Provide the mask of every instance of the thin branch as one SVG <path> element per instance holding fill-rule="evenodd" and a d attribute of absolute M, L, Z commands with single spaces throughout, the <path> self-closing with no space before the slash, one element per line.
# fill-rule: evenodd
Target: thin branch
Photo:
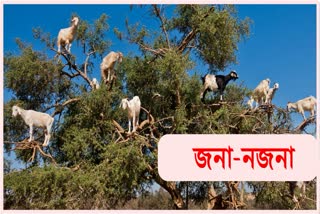
<path fill-rule="evenodd" d="M 53 51 L 56 52 L 57 55 L 62 55 L 67 62 L 69 66 L 77 72 L 77 75 L 79 75 L 89 84 L 92 89 L 93 85 L 92 81 L 88 78 L 87 74 L 79 69 L 76 64 L 75 64 L 69 59 L 72 57 L 69 57 L 64 53 L 63 52 L 59 53 L 58 51 L 53 48 L 49 48 Z M 92 53 L 91 54 L 89 53 L 87 57 L 88 58 Z"/>
<path fill-rule="evenodd" d="M 54 158 L 49 154 L 44 153 L 44 151 L 39 147 L 41 146 L 37 145 L 37 148 L 43 156 L 50 158 L 53 164 L 56 165 L 57 165 L 57 164 Z"/>
<path fill-rule="evenodd" d="M 55 116 L 57 114 L 61 113 L 62 110 L 61 109 L 57 109 L 58 108 L 65 107 L 65 106 L 70 104 L 74 102 L 76 102 L 80 100 L 80 98 L 73 98 L 71 99 L 70 99 L 62 103 L 55 104 L 46 108 L 45 111 L 45 112 L 51 109 L 52 108 L 56 108 L 56 110 L 51 114 L 51 116 Z"/>
<path fill-rule="evenodd" d="M 194 45 L 189 45 L 185 47 L 187 48 L 194 49 L 203 55 L 204 55 L 204 52 L 199 49 L 199 48 Z"/>
<path fill-rule="evenodd" d="M 32 155 L 28 160 L 29 163 L 31 160 L 31 162 L 34 161 L 35 156 L 36 152 L 36 147 L 34 147 L 33 150 L 33 154 Z"/>
<path fill-rule="evenodd" d="M 198 29 L 192 29 L 185 37 L 181 42 L 177 49 L 180 53 L 181 53 L 185 50 L 188 45 L 194 38 L 198 32 Z M 200 21 L 201 21 L 208 17 L 210 13 L 214 11 L 215 7 L 213 6 L 211 7 L 210 7 L 207 13 L 202 17 Z"/>
<path fill-rule="evenodd" d="M 45 157 L 50 158 L 51 162 L 55 165 L 57 165 L 56 161 L 55 160 L 51 155 L 44 152 L 41 148 L 41 143 L 38 141 L 34 140 L 30 142 L 29 143 L 28 139 L 25 139 L 19 142 L 11 143 L 13 142 L 4 142 L 6 143 L 15 144 L 16 146 L 11 150 L 22 150 L 33 149 L 33 151 L 31 157 L 27 160 L 29 161 L 33 161 L 35 157 L 36 151 L 37 150 L 39 150 L 40 154 Z"/>
<path fill-rule="evenodd" d="M 178 47 L 178 51 L 181 53 L 182 53 L 190 42 L 195 36 L 197 32 L 197 30 L 193 30 L 195 29 L 191 30 L 188 34 L 182 41 Z"/>
<path fill-rule="evenodd" d="M 90 56 L 96 52 L 95 50 L 93 51 L 92 51 L 86 54 L 87 55 L 84 65 L 84 74 L 87 75 L 87 69 L 88 63 Z"/>
<path fill-rule="evenodd" d="M 121 125 L 114 120 L 112 120 L 112 122 L 116 128 L 120 133 L 125 133 L 125 131 L 121 126 Z"/>
<path fill-rule="evenodd" d="M 61 72 L 62 74 L 67 76 L 71 79 L 80 75 L 81 74 L 75 73 L 77 74 L 69 74 L 69 73 L 62 70 Z"/>
<path fill-rule="evenodd" d="M 156 6 L 158 5 L 152 5 L 154 9 L 155 13 L 155 14 L 159 19 L 161 23 L 161 27 L 163 32 L 165 35 L 168 48 L 170 49 L 171 47 L 169 38 L 168 33 L 165 27 L 165 21 L 161 15 L 160 13 L 160 9 Z"/>
<path fill-rule="evenodd" d="M 152 53 L 157 56 L 160 55 L 161 57 L 165 57 L 164 56 L 169 49 L 166 48 L 162 48 L 154 49 L 150 47 L 145 45 L 145 44 L 138 42 L 137 43 L 140 47 L 141 48 L 146 51 L 148 51 Z"/>
<path fill-rule="evenodd" d="M 63 108 L 67 105 L 72 104 L 70 103 L 76 102 L 80 100 L 80 98 L 75 98 L 68 100 L 61 104 L 58 104 L 58 107 Z M 52 114 L 51 116 L 55 116 L 57 114 L 61 113 L 62 110 L 60 109 L 56 109 Z"/>
<path fill-rule="evenodd" d="M 302 133 L 300 132 L 304 131 L 305 127 L 310 124 L 315 123 L 315 116 L 314 116 L 312 117 L 311 117 L 306 120 L 305 120 L 299 125 L 295 128 L 293 132 L 298 133 Z"/>

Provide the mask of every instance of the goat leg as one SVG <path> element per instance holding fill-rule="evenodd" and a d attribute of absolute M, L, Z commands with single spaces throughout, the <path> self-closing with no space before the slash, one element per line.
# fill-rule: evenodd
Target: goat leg
<path fill-rule="evenodd" d="M 30 125 L 30 129 L 29 134 L 30 134 L 29 141 L 30 143 L 33 139 L 33 125 Z"/>

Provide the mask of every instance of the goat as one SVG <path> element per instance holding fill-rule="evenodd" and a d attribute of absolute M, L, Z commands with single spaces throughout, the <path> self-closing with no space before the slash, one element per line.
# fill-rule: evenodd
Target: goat
<path fill-rule="evenodd" d="M 267 104 L 271 104 L 271 102 L 275 94 L 275 93 L 279 88 L 279 84 L 277 83 L 275 83 L 273 87 L 268 90 L 266 97 L 265 103 Z"/>
<path fill-rule="evenodd" d="M 43 145 L 44 146 L 48 146 L 51 135 L 51 130 L 54 120 L 54 118 L 47 114 L 31 110 L 25 110 L 22 108 L 15 105 L 12 108 L 12 116 L 17 117 L 15 116 L 20 115 L 24 121 L 29 127 L 30 129 L 29 134 L 30 132 L 29 142 L 30 142 L 34 139 L 33 136 L 33 126 L 43 128 L 45 128 L 45 139 Z"/>
<path fill-rule="evenodd" d="M 222 96 L 226 86 L 230 80 L 234 80 L 238 79 L 238 75 L 237 75 L 236 71 L 233 70 L 227 75 L 226 76 L 222 75 L 218 75 L 206 74 L 203 78 L 202 76 L 203 88 L 200 95 L 201 101 L 204 102 L 205 94 L 206 96 L 207 91 L 212 91 L 214 92 L 219 91 L 220 95 L 220 100 L 221 102 L 223 98 Z"/>
<path fill-rule="evenodd" d="M 58 48 L 58 53 L 60 53 L 61 47 L 61 46 L 70 53 L 71 49 L 71 44 L 73 41 L 76 35 L 77 28 L 79 20 L 79 18 L 74 16 L 71 22 L 71 26 L 69 28 L 65 28 L 61 29 L 60 30 L 58 34 L 57 44 Z"/>
<path fill-rule="evenodd" d="M 111 51 L 108 55 L 104 57 L 102 62 L 100 65 L 101 75 L 104 82 L 106 84 L 110 81 L 110 77 L 114 75 L 114 67 L 116 62 L 120 63 L 122 62 L 123 54 L 120 52 L 115 52 Z"/>
<path fill-rule="evenodd" d="M 122 107 L 124 111 L 127 107 L 128 109 L 128 125 L 129 133 L 131 133 L 131 121 L 132 119 L 133 131 L 134 133 L 136 130 L 136 128 L 139 124 L 139 116 L 141 107 L 141 103 L 139 98 L 138 96 L 134 96 L 130 101 L 126 98 L 121 100 L 120 107 Z"/>
<path fill-rule="evenodd" d="M 93 78 L 92 81 L 92 85 L 93 85 L 92 89 L 95 90 L 99 89 L 100 87 L 100 85 L 96 78 Z"/>
<path fill-rule="evenodd" d="M 310 182 L 308 181 L 287 181 L 287 182 L 289 185 L 290 196 L 292 197 L 293 202 L 297 203 L 298 202 L 299 202 L 298 198 L 296 196 L 295 192 L 296 188 L 300 189 L 301 193 L 300 194 L 301 197 L 305 198 L 306 196 L 306 185 Z"/>
<path fill-rule="evenodd" d="M 266 79 L 261 81 L 258 85 L 253 91 L 251 96 L 248 102 L 248 104 L 252 110 L 253 108 L 253 103 L 255 100 L 256 104 L 256 108 L 259 106 L 257 105 L 261 105 L 265 102 L 264 98 L 265 100 L 267 96 L 267 94 L 269 90 L 270 79 L 268 78 Z"/>
<path fill-rule="evenodd" d="M 304 112 L 305 111 L 309 111 L 311 115 L 311 117 L 313 117 L 315 113 L 316 100 L 315 97 L 311 96 L 309 96 L 294 103 L 290 102 L 288 102 L 287 106 L 287 110 L 289 113 L 291 109 L 295 109 L 297 112 L 301 114 L 305 122 L 306 118 Z"/>

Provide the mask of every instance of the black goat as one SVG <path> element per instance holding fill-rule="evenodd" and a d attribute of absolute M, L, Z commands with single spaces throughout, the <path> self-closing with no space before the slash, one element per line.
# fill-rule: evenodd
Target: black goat
<path fill-rule="evenodd" d="M 226 86 L 230 80 L 234 80 L 238 79 L 238 76 L 236 72 L 235 71 L 231 71 L 228 75 L 224 76 L 225 75 L 217 75 L 207 74 L 203 77 L 202 78 L 203 84 L 203 88 L 200 95 L 201 101 L 204 102 L 205 94 L 206 96 L 207 91 L 212 91 L 214 92 L 219 91 L 220 95 L 220 101 L 224 100 L 222 96 Z"/>

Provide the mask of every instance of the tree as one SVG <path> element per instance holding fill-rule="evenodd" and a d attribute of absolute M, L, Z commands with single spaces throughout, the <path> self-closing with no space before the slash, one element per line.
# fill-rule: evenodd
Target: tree
<path fill-rule="evenodd" d="M 213 99 L 206 105 L 201 103 L 199 93 L 201 85 L 199 76 L 187 73 L 199 62 L 207 65 L 213 73 L 237 62 L 235 53 L 240 40 L 249 36 L 250 19 L 240 20 L 233 5 L 178 5 L 173 16 L 166 16 L 165 6 L 153 5 L 149 7 L 150 16 L 160 24 L 155 28 L 149 28 L 143 25 L 126 23 L 126 32 L 120 32 L 116 27 L 114 31 L 120 40 L 126 40 L 139 47 L 140 53 L 126 55 L 121 66 L 116 68 L 117 77 L 113 88 L 104 85 L 98 90 L 93 90 L 91 75 L 94 71 L 99 72 L 99 63 L 95 63 L 108 52 L 111 42 L 105 39 L 109 29 L 107 15 L 103 14 L 92 24 L 80 18 L 77 40 L 82 48 L 82 56 L 65 53 L 50 58 L 48 53 L 57 55 L 54 39 L 40 29 L 33 29 L 34 36 L 46 45 L 47 50 L 41 52 L 33 50 L 32 46 L 17 40 L 21 55 L 5 54 L 5 87 L 13 93 L 14 97 L 5 104 L 5 132 L 6 150 L 14 149 L 18 158 L 28 164 L 28 169 L 7 173 L 4 180 L 5 192 L 5 209 L 112 209 L 122 207 L 147 193 L 155 182 L 169 193 L 174 209 L 186 209 L 195 206 L 218 209 L 232 208 L 236 209 L 245 208 L 244 195 L 237 190 L 242 186 L 237 182 L 167 182 L 159 176 L 157 168 L 157 144 L 162 136 L 169 133 L 245 134 L 291 133 L 294 129 L 290 119 L 283 109 L 271 106 L 255 111 L 247 110 L 243 99 L 251 92 L 245 86 L 232 84 L 227 86 L 225 103 L 219 103 L 217 99 Z M 41 131 L 37 132 L 35 141 L 30 144 L 23 140 L 28 136 L 25 125 L 11 117 L 11 107 L 14 103 L 24 107 L 50 113 L 56 119 L 53 139 L 48 149 L 39 147 L 43 138 Z M 126 113 L 118 108 L 120 101 L 124 96 L 139 95 L 142 102 L 141 122 L 137 132 L 133 134 L 125 131 L 127 120 Z M 274 188 L 251 184 L 260 192 Z M 166 201 L 167 197 L 160 193 L 156 196 Z M 278 200 L 273 195 L 269 201 Z"/>

